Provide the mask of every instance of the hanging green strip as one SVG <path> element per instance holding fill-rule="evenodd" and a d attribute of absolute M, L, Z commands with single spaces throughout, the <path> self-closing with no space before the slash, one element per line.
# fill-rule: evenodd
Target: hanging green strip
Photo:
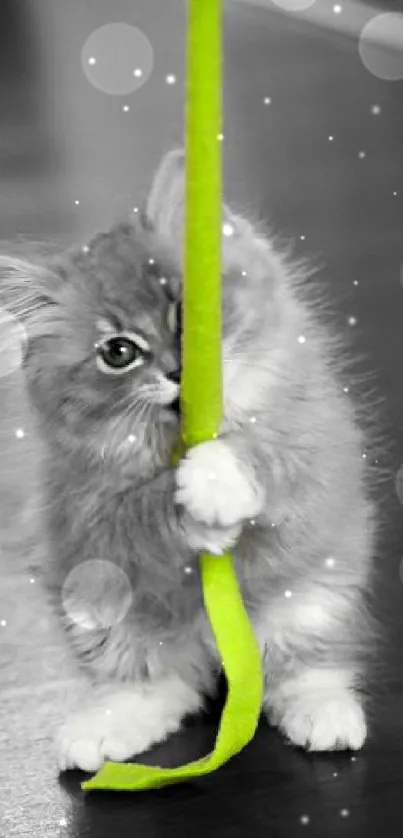
<path fill-rule="evenodd" d="M 184 294 L 183 373 L 181 386 L 183 413 L 182 439 L 186 447 L 210 440 L 218 434 L 222 416 L 221 323 L 221 249 L 222 227 L 221 141 L 222 117 L 222 0 L 189 0 L 186 145 L 186 228 Z M 190 780 L 213 772 L 242 750 L 253 738 L 258 724 L 263 696 L 263 676 L 260 652 L 241 597 L 231 555 L 215 556 L 202 553 L 200 561 L 204 602 L 228 682 L 228 694 L 213 752 L 200 759 L 175 769 L 137 764 L 106 763 L 95 777 L 81 785 L 84 790 L 135 791 L 158 788 Z"/>

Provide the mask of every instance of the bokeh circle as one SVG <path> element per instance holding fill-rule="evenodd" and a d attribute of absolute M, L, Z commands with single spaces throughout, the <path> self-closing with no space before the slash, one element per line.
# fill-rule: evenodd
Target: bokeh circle
<path fill-rule="evenodd" d="M 10 313 L 5 309 L 0 309 L 0 378 L 3 378 L 15 372 L 21 368 L 28 339 L 26 331 L 23 325 Z"/>
<path fill-rule="evenodd" d="M 85 561 L 76 566 L 68 575 L 62 588 L 62 599 L 63 607 L 70 620 L 82 628 L 90 630 L 101 629 L 107 629 L 119 623 L 125 618 L 133 600 L 133 591 L 128 577 L 124 570 L 112 562 L 99 559 Z"/>
<path fill-rule="evenodd" d="M 81 60 L 83 70 L 89 82 L 100 91 L 112 95 L 126 95 L 134 92 L 143 86 L 152 73 L 154 62 L 154 54 L 152 46 L 146 35 L 136 27 L 125 23 L 111 23 L 98 28 L 87 38 L 82 49 Z"/>
<path fill-rule="evenodd" d="M 403 80 L 403 13 L 387 12 L 371 18 L 362 30 L 359 41 L 359 53 L 362 61 L 367 70 L 379 79 L 390 81 Z"/>
<path fill-rule="evenodd" d="M 271 0 L 274 4 L 285 11 L 296 12 L 303 11 L 309 8 L 315 4 L 316 0 Z"/>

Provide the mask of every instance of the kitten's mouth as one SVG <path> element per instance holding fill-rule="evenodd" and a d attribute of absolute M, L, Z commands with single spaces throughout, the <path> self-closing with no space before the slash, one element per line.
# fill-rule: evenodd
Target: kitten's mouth
<path fill-rule="evenodd" d="M 181 411 L 180 406 L 180 398 L 178 397 L 171 403 L 170 407 L 173 412 L 177 415 L 179 416 Z"/>

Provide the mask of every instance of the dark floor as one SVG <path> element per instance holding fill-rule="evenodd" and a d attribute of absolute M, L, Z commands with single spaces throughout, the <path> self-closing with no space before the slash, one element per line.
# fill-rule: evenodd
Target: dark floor
<path fill-rule="evenodd" d="M 383 82 L 364 69 L 358 57 L 357 38 L 252 6 L 228 3 L 225 156 L 229 197 L 270 219 L 276 231 L 294 238 L 298 254 L 309 254 L 322 263 L 341 329 L 354 330 L 357 351 L 366 353 L 365 368 L 373 373 L 384 402 L 385 424 L 392 448 L 378 465 L 390 475 L 382 490 L 387 512 L 377 558 L 380 575 L 376 604 L 387 632 L 386 671 L 374 697 L 370 738 L 361 754 L 307 755 L 288 747 L 277 734 L 262 724 L 252 745 L 217 774 L 186 786 L 137 795 L 83 794 L 77 772 L 59 782 L 52 746 L 53 736 L 69 705 L 86 692 L 40 587 L 40 556 L 21 555 L 13 544 L 17 530 L 29 530 L 29 516 L 23 501 L 34 489 L 34 440 L 18 377 L 0 379 L 0 508 L 3 536 L 0 570 L 0 838 L 79 838 L 203 836 L 292 838 L 302 833 L 321 838 L 336 836 L 401 836 L 403 819 L 403 513 L 394 485 L 403 460 L 403 82 Z M 133 170 L 127 137 L 135 137 L 141 165 L 137 186 L 161 153 L 180 134 L 181 96 L 172 90 L 172 106 L 164 112 L 166 89 L 158 80 L 182 64 L 176 54 L 178 34 L 168 30 L 148 103 L 146 92 L 133 95 L 130 120 L 111 137 L 111 171 L 86 157 L 80 166 L 68 150 L 69 133 L 59 149 L 58 132 L 44 130 L 44 116 L 22 109 L 20 117 L 2 105 L 4 126 L 16 119 L 16 136 L 25 137 L 17 152 L 32 163 L 8 169 L 7 142 L 15 149 L 11 130 L 0 147 L 0 226 L 4 236 L 56 234 L 69 239 L 85 234 L 100 218 L 91 208 L 90 180 L 97 177 L 96 197 L 102 185 L 111 202 Z M 107 1 L 53 0 L 55 37 L 71 37 L 65 20 L 85 13 L 88 32 L 107 20 L 128 19 L 148 31 L 159 24 L 160 0 L 137 2 L 135 22 L 126 0 Z M 169 765 L 183 763 L 207 752 L 214 741 L 219 705 L 206 717 L 152 753 L 150 760 Z M 97 111 L 69 110 L 76 151 L 96 121 L 97 141 L 110 118 L 108 98 L 97 95 Z M 33 77 L 23 68 L 13 83 L 12 49 L 8 71 L 11 110 L 14 87 Z M 73 218 L 66 196 L 81 194 L 81 214 Z M 48 0 L 34 1 L 31 9 L 49 8 Z M 128 132 L 120 153 L 119 131 Z M 82 93 L 79 85 L 70 99 L 77 102 Z M 108 159 L 109 144 L 105 144 L 103 162 Z M 172 14 L 180 4 L 171 0 Z M 84 187 L 81 174 L 88 166 Z"/>

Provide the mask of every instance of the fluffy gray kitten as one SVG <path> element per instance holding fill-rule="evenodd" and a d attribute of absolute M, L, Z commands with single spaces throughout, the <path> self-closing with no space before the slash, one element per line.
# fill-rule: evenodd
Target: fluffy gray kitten
<path fill-rule="evenodd" d="M 182 153 L 172 152 L 163 161 L 142 214 L 43 266 L 1 259 L 1 300 L 26 325 L 28 340 L 25 366 L 28 389 L 44 444 L 43 479 L 48 547 L 47 576 L 75 653 L 95 678 L 93 701 L 67 721 L 59 737 L 59 767 L 95 771 L 105 759 L 119 761 L 134 757 L 179 729 L 185 717 L 202 709 L 204 696 L 214 694 L 221 664 L 202 602 L 198 554 L 203 547 L 218 553 L 231 546 L 243 595 L 261 649 L 266 681 L 263 712 L 294 744 L 310 750 L 360 749 L 367 733 L 364 694 L 367 655 L 374 633 L 366 600 L 371 587 L 375 513 L 367 485 L 365 451 L 368 439 L 340 377 L 340 344 L 321 321 L 322 305 L 308 298 L 305 272 L 282 256 L 248 221 L 225 210 L 228 235 L 223 237 L 223 363 L 225 416 L 218 439 L 196 446 L 173 468 L 169 459 L 179 431 L 180 325 L 177 318 L 181 292 L 184 176 Z"/>

